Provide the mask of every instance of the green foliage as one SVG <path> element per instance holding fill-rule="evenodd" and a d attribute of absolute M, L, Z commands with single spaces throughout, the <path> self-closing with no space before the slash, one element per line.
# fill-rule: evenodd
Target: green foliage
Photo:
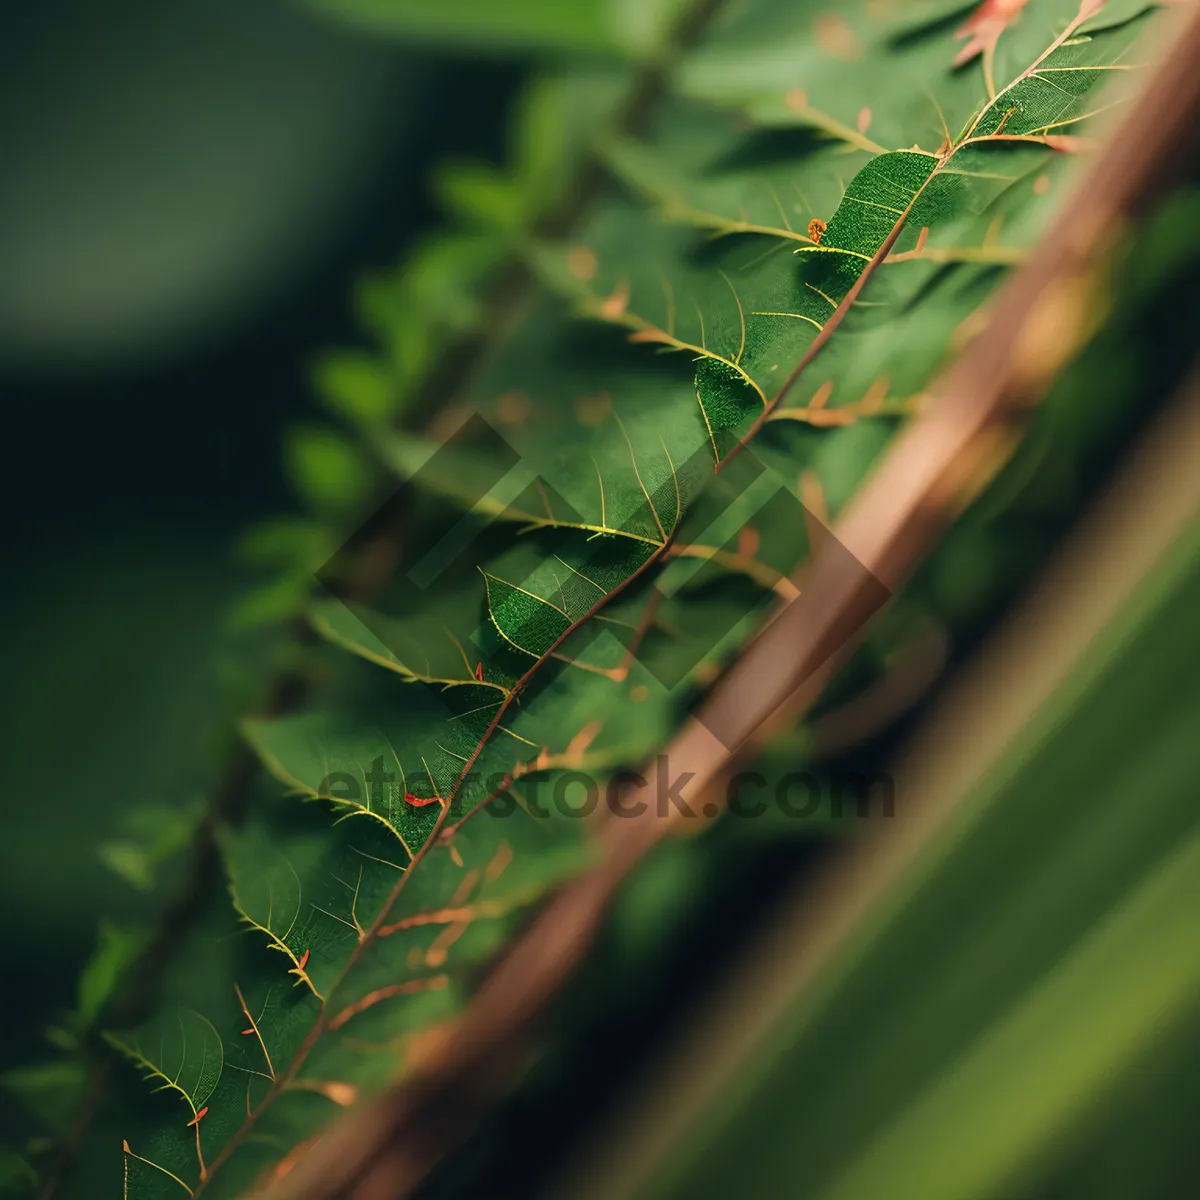
<path fill-rule="evenodd" d="M 464 43 L 478 48 L 551 47 L 560 49 L 614 51 L 617 47 L 615 32 L 608 18 L 608 0 L 587 0 L 565 5 L 553 0 L 522 0 L 518 3 L 498 5 L 486 0 L 456 0 L 436 6 L 418 3 L 413 0 L 315 0 L 318 5 L 352 21 L 384 32 Z"/>
<path fill-rule="evenodd" d="M 809 547 L 802 506 L 839 510 L 1010 266 L 1033 244 L 1057 197 L 1094 90 L 1140 35 L 1142 5 L 1123 5 L 1121 23 L 1088 26 L 1089 6 L 1045 2 L 1027 15 L 993 65 L 1002 86 L 990 95 L 982 68 L 953 69 L 956 44 L 940 10 L 923 19 L 830 18 L 816 5 L 760 2 L 717 18 L 636 141 L 611 118 L 631 69 L 592 62 L 535 83 L 519 113 L 512 170 L 457 163 L 436 178 L 456 227 L 421 246 L 403 270 L 367 281 L 358 299 L 378 348 L 332 355 L 316 369 L 319 392 L 349 430 L 305 425 L 287 437 L 287 466 L 309 516 L 272 522 L 249 535 L 242 550 L 278 573 L 239 613 L 244 624 L 303 614 L 320 641 L 305 667 L 322 686 L 320 704 L 302 715 L 247 720 L 244 735 L 271 777 L 218 839 L 227 892 L 211 895 L 165 965 L 154 1009 L 134 1030 L 106 1033 L 107 1044 L 175 1097 L 141 1094 L 123 1069 L 115 1102 L 99 1114 L 64 1193 L 90 1196 L 124 1176 L 127 1196 L 234 1195 L 284 1172 L 333 1115 L 421 1059 L 525 913 L 593 854 L 594 824 L 537 806 L 574 771 L 605 781 L 651 756 L 685 717 L 691 698 L 751 633 Z M 625 42 L 615 34 L 632 5 L 409 3 L 328 0 L 360 19 L 413 33 L 663 57 L 662 5 Z M 384 477 L 410 488 L 402 567 L 369 603 L 310 598 L 310 574 L 351 531 Z M 476 337 L 489 345 L 437 432 L 460 428 L 448 447 L 402 429 L 445 353 Z M 569 235 L 550 225 L 576 168 L 594 151 L 609 169 L 605 186 Z M 483 300 L 507 263 L 538 283 L 500 314 Z M 107 958 L 86 987 L 89 1021 L 112 982 Z M 116 864 L 138 879 L 155 865 L 122 852 Z"/>
<path fill-rule="evenodd" d="M 309 0 L 317 6 L 366 27 L 406 37 L 422 38 L 482 50 L 558 50 L 639 57 L 653 54 L 667 26 L 681 6 L 681 0 L 572 0 L 569 4 L 553 0 L 514 0 L 500 5 L 489 0 L 450 0 L 438 5 L 421 4 L 416 0 Z"/>
<path fill-rule="evenodd" d="M 1190 667 L 1198 644 L 1193 612 L 1200 589 L 1200 541 L 1193 527 L 1176 540 L 1012 740 L 1007 740 L 947 823 L 897 883 L 876 901 L 817 981 L 792 999 L 740 1067 L 739 1086 L 710 1104 L 638 1196 L 725 1195 L 730 1187 L 768 1196 L 800 1177 L 807 1195 L 823 1197 L 1162 1196 L 1179 1194 L 1179 1164 L 1195 1160 L 1191 1132 L 1148 1128 L 1151 1121 L 1173 1123 L 1171 1104 L 1146 1102 L 1165 1061 L 1180 1055 L 1193 1076 L 1196 1004 L 1200 991 L 1200 946 L 1195 935 L 1200 837 L 1195 808 L 1183 799 L 1196 762 L 1193 733 L 1200 696 Z"/>
<path fill-rule="evenodd" d="M 349 439 L 326 427 L 299 426 L 290 431 L 285 450 L 286 462 L 296 493 L 318 513 L 340 513 L 356 508 L 370 493 L 370 477 L 366 470 L 361 453 Z"/>
<path fill-rule="evenodd" d="M 133 807 L 121 817 L 116 836 L 101 843 L 96 850 L 102 862 L 125 882 L 142 891 L 150 891 L 158 880 L 162 867 L 173 859 L 189 844 L 195 833 L 203 808 L 202 802 L 195 798 L 192 802 L 169 807 L 164 805 L 144 805 Z M 102 940 L 108 937 L 102 926 Z M 115 931 L 108 931 L 116 941 Z"/>
<path fill-rule="evenodd" d="M 188 1104 L 193 1119 L 204 1109 L 220 1078 L 224 1063 L 223 1044 L 212 1023 L 194 1010 L 180 1009 L 161 1013 L 137 1030 L 122 1034 L 106 1033 L 106 1040 L 133 1061 L 156 1086 L 156 1090 L 176 1091 Z"/>
<path fill-rule="evenodd" d="M 94 1024 L 128 968 L 134 963 L 145 948 L 146 938 L 144 930 L 118 926 L 107 920 L 102 920 L 99 927 L 97 948 L 81 975 L 79 983 L 76 1013 L 76 1022 L 84 1031 Z"/>

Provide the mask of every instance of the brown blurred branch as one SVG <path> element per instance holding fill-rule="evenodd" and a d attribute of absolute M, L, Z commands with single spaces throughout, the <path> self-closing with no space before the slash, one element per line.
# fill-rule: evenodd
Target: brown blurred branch
<path fill-rule="evenodd" d="M 1075 527 L 1020 602 L 935 701 L 888 771 L 905 801 L 892 819 L 853 841 L 813 876 L 799 880 L 678 1034 L 647 1083 L 617 1115 L 572 1162 L 548 1194 L 559 1200 L 595 1200 L 639 1195 L 685 1148 L 701 1120 L 707 1123 L 737 1080 L 802 999 L 881 909 L 899 884 L 979 793 L 980 782 L 1009 759 L 1013 745 L 1061 687 L 1103 646 L 1106 630 L 1200 518 L 1200 366 L 1196 365 Z"/>
<path fill-rule="evenodd" d="M 693 776 L 681 793 L 692 806 L 779 721 L 806 706 L 886 595 L 910 574 L 938 535 L 1017 441 L 1023 417 L 1090 334 L 1089 277 L 1105 248 L 1195 157 L 1200 120 L 1200 13 L 1191 12 L 1150 80 L 1038 247 L 1004 288 L 986 327 L 941 378 L 924 413 L 901 435 L 799 577 L 800 596 L 780 610 L 716 687 L 699 716 L 685 727 L 667 750 L 673 778 Z M 608 821 L 602 862 L 560 892 L 488 977 L 466 1014 L 415 1075 L 338 1122 L 269 1194 L 272 1200 L 378 1200 L 411 1192 L 502 1095 L 536 1032 L 536 1022 L 586 950 L 616 887 L 641 856 L 674 826 L 657 778 L 627 795 L 627 804 L 646 801 L 643 817 Z"/>

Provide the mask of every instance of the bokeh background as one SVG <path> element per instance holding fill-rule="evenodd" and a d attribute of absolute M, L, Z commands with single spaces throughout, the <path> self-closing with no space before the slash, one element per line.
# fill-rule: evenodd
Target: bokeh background
<path fill-rule="evenodd" d="M 9 427 L 2 485 L 10 520 L 0 641 L 7 693 L 0 749 L 6 783 L 0 905 L 21 917 L 3 922 L 3 961 L 22 964 L 20 986 L 4 989 L 0 1057 L 7 1066 L 27 1052 L 29 1034 L 55 1005 L 69 1002 L 99 914 L 133 917 L 141 894 L 104 865 L 96 847 L 119 834 L 121 812 L 149 800 L 200 795 L 208 782 L 220 698 L 215 661 L 225 619 L 246 579 L 232 548 L 239 531 L 258 517 L 292 506 L 279 452 L 282 422 L 315 409 L 308 372 L 320 348 L 360 340 L 351 308 L 352 284 L 367 269 L 393 263 L 435 214 L 427 186 L 429 163 L 445 145 L 484 159 L 497 155 L 520 62 L 458 57 L 371 36 L 287 0 L 50 1 L 0 8 L 0 264 L 0 390 Z"/>

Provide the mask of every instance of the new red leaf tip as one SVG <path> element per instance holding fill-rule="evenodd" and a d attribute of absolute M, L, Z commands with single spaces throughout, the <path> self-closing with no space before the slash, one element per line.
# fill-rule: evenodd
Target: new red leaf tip
<path fill-rule="evenodd" d="M 985 51 L 994 50 L 999 37 L 1026 5 L 1027 0 L 985 0 L 956 32 L 956 39 L 970 38 L 967 44 L 960 49 L 954 60 L 954 66 L 960 66 L 966 64 Z"/>

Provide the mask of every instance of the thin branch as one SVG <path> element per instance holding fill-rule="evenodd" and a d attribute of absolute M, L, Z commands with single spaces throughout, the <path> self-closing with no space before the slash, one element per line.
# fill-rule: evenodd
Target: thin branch
<path fill-rule="evenodd" d="M 110 1015 L 118 1026 L 138 1021 L 180 935 L 192 924 L 221 869 L 215 830 L 242 819 L 261 766 L 255 754 L 241 741 L 235 747 L 191 847 L 182 884 L 149 945 L 122 984 Z M 484 315 L 475 330 L 455 339 L 440 352 L 415 401 L 416 411 L 428 415 L 435 412 L 471 378 L 488 351 L 508 336 L 539 287 L 520 250 L 515 250 L 485 284 Z M 612 121 L 613 132 L 629 137 L 640 132 L 663 95 L 673 60 L 697 38 L 724 0 L 695 0 L 667 37 L 667 51 L 641 69 Z M 387 504 L 365 532 L 347 577 L 345 594 L 365 599 L 374 594 L 389 576 L 403 548 L 407 525 L 395 502 Z M 603 188 L 606 167 L 594 149 L 581 159 L 574 179 L 554 207 L 537 222 L 532 235 L 538 238 L 559 238 L 581 220 Z M 107 1059 L 94 1064 L 84 1100 L 55 1157 L 38 1199 L 51 1200 L 73 1162 L 105 1092 L 108 1070 Z M 270 717 L 296 712 L 308 702 L 309 680 L 291 669 L 271 681 L 259 715 Z M 314 639 L 308 623 L 297 620 L 292 634 L 301 647 Z"/>
<path fill-rule="evenodd" d="M 1115 229 L 1142 210 L 1194 156 L 1200 121 L 1200 14 L 1195 14 L 1173 41 L 1168 55 L 1032 257 L 1006 285 L 987 327 L 934 387 L 930 405 L 895 443 L 801 575 L 799 593 L 757 637 L 666 752 L 673 779 L 693 775 L 677 792 L 690 804 L 760 738 L 781 713 L 804 707 L 888 591 L 909 575 L 982 473 L 998 466 L 997 438 L 1015 443 L 1018 419 L 1036 402 L 1082 341 L 1087 323 L 1062 320 L 1080 317 L 1089 265 L 1100 255 Z M 501 1097 L 536 1031 L 538 1019 L 580 961 L 617 886 L 642 855 L 676 824 L 664 790 L 671 781 L 656 776 L 626 793 L 624 803 L 646 802 L 642 817 L 607 822 L 603 861 L 563 889 L 498 965 L 432 1060 L 416 1074 L 327 1131 L 319 1143 L 269 1195 L 271 1200 L 367 1200 L 410 1193 Z"/>

